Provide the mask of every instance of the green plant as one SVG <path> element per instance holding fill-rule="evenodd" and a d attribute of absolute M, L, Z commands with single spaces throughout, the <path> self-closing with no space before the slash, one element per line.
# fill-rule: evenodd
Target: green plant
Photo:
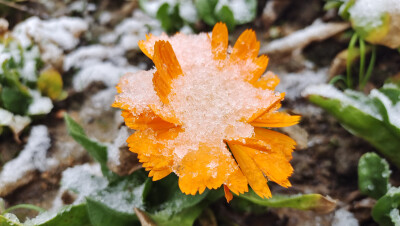
<path fill-rule="evenodd" d="M 65 118 L 69 134 L 89 152 L 93 159 L 100 163 L 103 176 L 94 175 L 77 167 L 69 169 L 70 176 L 63 176 L 61 181 L 62 187 L 76 194 L 80 199 L 72 204 L 64 207 L 59 211 L 52 213 L 46 212 L 24 223 L 28 225 L 90 225 L 98 226 L 113 225 L 117 226 L 132 225 L 139 225 L 139 220 L 143 215 L 158 225 L 192 225 L 207 206 L 224 197 L 223 189 L 215 190 L 207 190 L 200 195 L 186 195 L 181 192 L 178 186 L 178 178 L 173 174 L 160 181 L 152 181 L 142 168 L 127 176 L 117 176 L 109 170 L 106 164 L 107 160 L 107 147 L 86 136 L 82 127 L 66 114 Z M 239 200 L 261 206 L 278 208 L 285 207 L 323 212 L 328 212 L 334 209 L 336 205 L 334 201 L 317 194 L 297 195 L 293 196 L 277 195 L 269 199 L 262 199 L 251 190 L 246 195 L 236 196 Z M 0 216 L 0 225 L 22 225 L 15 216 L 9 218 Z"/>
<path fill-rule="evenodd" d="M 399 214 L 400 204 L 400 188 L 392 187 L 389 183 L 389 178 L 391 173 L 387 162 L 374 153 L 365 153 L 360 159 L 358 167 L 359 184 L 359 188 L 362 193 L 378 200 L 377 201 L 372 210 L 372 217 L 379 225 L 386 226 L 400 225 L 400 218 Z"/>
<path fill-rule="evenodd" d="M 39 49 L 36 45 L 32 45 L 27 48 L 22 48 L 17 41 L 6 35 L 2 39 L 0 45 L 0 56 L 1 60 L 0 79 L 0 116 L 0 134 L 6 128 L 10 128 L 18 140 L 18 135 L 31 121 L 31 116 L 42 115 L 49 113 L 53 107 L 52 100 L 59 100 L 66 97 L 66 93 L 62 89 L 63 86 L 61 76 L 56 70 L 50 68 L 43 70 L 43 62 L 41 61 Z"/>
<path fill-rule="evenodd" d="M 344 128 L 353 134 L 366 140 L 375 147 L 391 162 L 400 168 L 400 124 L 398 117 L 400 114 L 400 87 L 393 83 L 387 83 L 382 88 L 372 90 L 369 96 L 364 95 L 363 93 L 347 89 L 343 92 L 338 90 L 331 85 L 321 85 L 307 88 L 304 93 L 312 103 L 316 104 L 336 117 Z"/>
<path fill-rule="evenodd" d="M 148 15 L 158 18 L 164 30 L 170 33 L 176 32 L 186 25 L 193 28 L 195 23 L 201 19 L 208 25 L 213 26 L 218 22 L 224 22 L 231 31 L 235 26 L 251 22 L 256 17 L 257 9 L 257 0 L 241 0 L 233 2 L 231 1 L 209 0 L 180 1 L 176 0 L 172 1 L 160 0 L 155 1 L 147 0 L 139 0 L 140 6 Z"/>

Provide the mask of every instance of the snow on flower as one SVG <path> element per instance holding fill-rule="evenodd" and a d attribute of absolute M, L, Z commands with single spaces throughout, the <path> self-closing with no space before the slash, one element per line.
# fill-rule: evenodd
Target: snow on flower
<path fill-rule="evenodd" d="M 272 197 L 267 183 L 268 179 L 286 187 L 291 186 L 288 178 L 294 171 L 290 163 L 295 143 L 289 136 L 264 128 L 290 126 L 298 123 L 301 118 L 277 111 L 281 105 L 284 95 L 273 91 L 280 79 L 271 72 L 262 76 L 268 64 L 268 56 L 258 56 L 260 45 L 256 38 L 255 31 L 245 30 L 238 39 L 233 47 L 229 47 L 227 26 L 219 22 L 214 28 L 211 35 L 204 33 L 196 35 L 186 35 L 179 33 L 171 38 L 164 34 L 158 37 L 150 34 L 147 39 L 139 42 L 140 49 L 154 62 L 155 66 L 152 70 L 126 74 L 121 79 L 117 87 L 118 93 L 113 106 L 121 108 L 126 125 L 137 131 L 127 139 L 130 150 L 138 155 L 140 161 L 154 180 L 159 180 L 174 172 L 179 178 L 179 188 L 186 194 L 202 193 L 206 189 L 217 189 L 223 184 L 226 198 L 229 202 L 232 198 L 231 191 L 236 194 L 248 192 L 248 183 L 260 197 Z"/>

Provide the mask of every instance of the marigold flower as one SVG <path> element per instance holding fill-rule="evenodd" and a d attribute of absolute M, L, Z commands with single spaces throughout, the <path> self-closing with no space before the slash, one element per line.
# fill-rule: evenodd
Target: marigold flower
<path fill-rule="evenodd" d="M 295 143 L 290 137 L 263 127 L 285 127 L 298 123 L 300 117 L 277 111 L 284 96 L 273 91 L 280 79 L 270 71 L 262 77 L 268 63 L 268 56 L 257 57 L 260 45 L 253 30 L 245 30 L 232 48 L 228 44 L 228 32 L 225 24 L 219 23 L 214 26 L 211 36 L 205 33 L 194 35 L 175 34 L 172 38 L 164 34 L 158 37 L 151 35 L 145 40 L 139 42 L 139 48 L 155 63 L 155 68 L 148 71 L 141 71 L 124 75 L 117 87 L 118 93 L 113 106 L 121 108 L 126 125 L 137 131 L 127 139 L 130 151 L 138 154 L 138 158 L 153 180 L 159 180 L 174 172 L 179 178 L 179 188 L 186 194 L 202 193 L 206 189 L 216 189 L 223 185 L 228 203 L 232 198 L 231 191 L 237 195 L 248 191 L 248 183 L 260 197 L 272 197 L 267 183 L 268 179 L 286 187 L 291 185 L 288 179 L 293 170 L 290 162 Z"/>

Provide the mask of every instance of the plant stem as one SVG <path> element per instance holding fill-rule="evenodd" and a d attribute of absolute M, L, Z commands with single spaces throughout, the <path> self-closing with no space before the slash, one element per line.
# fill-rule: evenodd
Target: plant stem
<path fill-rule="evenodd" d="M 359 84 L 359 88 L 361 88 L 361 82 L 363 81 L 365 69 L 365 52 L 365 43 L 363 39 L 361 38 L 359 39 L 360 51 L 360 59 L 359 76 L 359 81 L 358 79 Z"/>
<path fill-rule="evenodd" d="M 350 56 L 348 56 L 346 60 L 346 64 L 347 78 L 347 86 L 348 88 L 352 88 L 353 86 L 352 77 L 351 73 L 352 61 L 351 62 L 352 57 Z M 355 33 L 354 33 L 349 44 L 348 50 L 348 54 L 350 55 L 354 54 L 354 47 L 356 42 L 358 38 L 357 34 Z"/>
<path fill-rule="evenodd" d="M 19 204 L 14 206 L 13 206 L 3 211 L 5 212 L 1 213 L 3 214 L 7 213 L 16 209 L 20 209 L 21 208 L 34 210 L 40 213 L 45 212 L 43 211 L 47 211 L 45 209 L 29 204 Z"/>

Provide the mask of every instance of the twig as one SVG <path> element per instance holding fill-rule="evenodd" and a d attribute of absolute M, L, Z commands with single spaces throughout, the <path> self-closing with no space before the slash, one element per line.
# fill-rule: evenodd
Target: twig
<path fill-rule="evenodd" d="M 37 16 L 43 19 L 47 19 L 49 15 L 41 13 L 28 7 L 23 5 L 15 4 L 15 3 L 2 0 L 0 0 L 0 4 L 7 6 L 11 8 L 13 8 L 17 10 L 25 12 L 29 14 Z"/>
<path fill-rule="evenodd" d="M 301 30 L 297 31 L 292 34 L 283 38 L 273 41 L 266 45 L 261 48 L 260 53 L 263 54 L 271 54 L 286 53 L 291 52 L 295 50 L 302 49 L 311 43 L 315 41 L 321 41 L 330 38 L 338 33 L 343 31 L 350 27 L 350 23 L 324 23 L 318 20 L 311 25 Z"/>

